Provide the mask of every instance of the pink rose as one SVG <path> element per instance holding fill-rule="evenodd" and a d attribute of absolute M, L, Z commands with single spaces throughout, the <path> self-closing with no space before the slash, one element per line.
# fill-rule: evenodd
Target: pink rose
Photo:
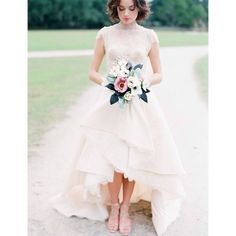
<path fill-rule="evenodd" d="M 119 77 L 115 80 L 114 85 L 115 90 L 121 93 L 125 92 L 128 88 L 127 80 L 126 79 L 122 77 Z"/>

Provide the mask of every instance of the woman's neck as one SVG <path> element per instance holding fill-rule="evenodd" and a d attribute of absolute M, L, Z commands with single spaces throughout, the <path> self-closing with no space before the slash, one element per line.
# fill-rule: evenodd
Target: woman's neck
<path fill-rule="evenodd" d="M 121 29 L 125 29 L 123 30 L 130 29 L 137 29 L 139 25 L 138 25 L 136 21 L 133 22 L 129 24 L 124 24 L 124 23 L 120 21 L 117 25 L 118 28 Z"/>

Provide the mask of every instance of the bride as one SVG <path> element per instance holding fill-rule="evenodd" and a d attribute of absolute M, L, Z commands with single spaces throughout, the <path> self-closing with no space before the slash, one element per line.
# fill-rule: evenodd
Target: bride
<path fill-rule="evenodd" d="M 153 224 L 158 235 L 164 233 L 169 225 L 178 217 L 182 200 L 185 195 L 181 177 L 185 173 L 174 141 L 156 96 L 152 90 L 152 86 L 157 85 L 162 81 L 162 75 L 159 50 L 159 40 L 157 34 L 152 30 L 139 25 L 138 22 L 147 18 L 149 11 L 148 3 L 144 0 L 108 0 L 107 5 L 108 12 L 112 20 L 120 21 L 110 26 L 101 28 L 97 33 L 94 53 L 89 72 L 89 78 L 101 87 L 102 91 L 95 104 L 83 118 L 80 123 L 81 135 L 78 141 L 78 149 L 74 164 L 65 191 L 52 199 L 54 208 L 68 217 L 74 215 L 90 219 L 104 221 L 108 219 L 107 226 L 110 232 L 118 231 L 124 235 L 128 235 L 132 229 L 132 223 L 129 213 L 130 203 L 137 202 L 142 199 L 151 202 Z M 148 102 L 144 102 L 137 96 L 122 108 L 117 103 L 110 105 L 111 90 L 105 86 L 109 83 L 99 71 L 100 66 L 105 56 L 107 64 L 107 72 L 111 69 L 117 59 L 125 59 L 134 63 L 143 65 L 141 72 L 143 78 L 150 91 L 147 95 Z M 112 206 L 108 215 L 107 205 Z"/>

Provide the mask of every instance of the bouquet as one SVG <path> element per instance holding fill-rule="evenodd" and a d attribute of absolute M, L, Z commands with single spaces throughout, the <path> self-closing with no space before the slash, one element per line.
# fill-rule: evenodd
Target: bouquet
<path fill-rule="evenodd" d="M 125 59 L 120 59 L 115 62 L 113 66 L 109 72 L 106 78 L 108 82 L 108 83 L 105 87 L 109 88 L 110 90 L 114 91 L 110 98 L 110 103 L 111 105 L 117 102 L 123 107 L 126 104 L 131 102 L 133 98 L 137 96 L 145 102 L 146 102 L 147 104 L 148 100 L 146 93 L 150 92 L 151 91 L 147 88 L 148 86 L 147 82 L 141 77 L 141 70 L 143 66 L 142 64 L 133 65 L 131 62 Z"/>

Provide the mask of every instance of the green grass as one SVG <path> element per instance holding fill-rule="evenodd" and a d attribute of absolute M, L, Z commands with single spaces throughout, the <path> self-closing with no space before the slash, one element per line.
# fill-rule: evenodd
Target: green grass
<path fill-rule="evenodd" d="M 207 99 L 208 95 L 208 55 L 205 56 L 197 61 L 196 64 L 196 71 L 200 82 L 200 86 L 203 94 L 204 94 Z"/>
<path fill-rule="evenodd" d="M 164 47 L 167 46 L 190 46 L 207 45 L 208 43 L 208 33 L 206 32 L 200 32 L 182 31 L 157 31 L 158 37 L 159 35 L 160 45 Z"/>
<path fill-rule="evenodd" d="M 36 51 L 59 50 L 74 50 L 89 49 L 93 49 L 94 45 L 95 37 L 98 30 L 30 30 L 28 33 L 28 51 Z M 179 46 L 202 45 L 208 45 L 208 33 L 206 32 L 179 31 L 157 29 L 157 33 L 159 37 L 160 41 L 160 45 L 164 47 L 167 46 Z"/>
<path fill-rule="evenodd" d="M 65 108 L 78 98 L 78 95 L 87 87 L 93 84 L 88 78 L 88 70 L 91 59 L 91 57 L 83 57 L 75 58 L 70 58 L 37 59 L 29 59 L 28 66 L 28 108 L 29 142 L 29 146 L 37 144 L 44 133 L 52 122 L 61 118 L 64 117 Z M 104 68 L 103 64 L 102 68 Z"/>
<path fill-rule="evenodd" d="M 38 31 L 33 30 L 28 32 L 28 50 L 30 51 L 63 50 L 70 50 L 89 49 L 93 48 L 96 31 L 94 30 L 36 30 Z"/>

